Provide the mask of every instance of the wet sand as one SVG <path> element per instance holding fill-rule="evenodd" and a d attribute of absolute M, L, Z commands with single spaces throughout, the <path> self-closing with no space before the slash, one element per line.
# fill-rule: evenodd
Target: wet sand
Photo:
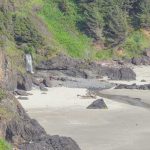
<path fill-rule="evenodd" d="M 35 90 L 32 91 L 33 95 L 29 96 L 29 100 L 20 100 L 21 103 L 31 117 L 37 119 L 49 134 L 54 135 L 58 134 L 65 136 L 69 136 L 76 140 L 82 150 L 146 150 L 150 150 L 150 145 L 149 143 L 150 139 L 150 109 L 136 106 L 105 98 L 103 99 L 108 107 L 108 110 L 89 110 L 85 108 L 96 99 L 99 98 L 98 96 L 94 98 L 86 97 L 87 89 L 77 89 L 61 87 L 61 88 L 50 88 L 47 94 L 42 94 L 42 92 Z M 123 90 L 110 89 L 101 91 L 103 94 L 110 95 L 118 95 L 129 96 L 135 98 L 141 98 L 144 103 L 150 104 L 150 91 L 136 90 Z M 138 77 L 139 81 L 144 78 L 137 68 L 137 72 L 139 71 Z M 149 76 L 148 77 L 149 72 L 144 74 L 148 84 Z"/>

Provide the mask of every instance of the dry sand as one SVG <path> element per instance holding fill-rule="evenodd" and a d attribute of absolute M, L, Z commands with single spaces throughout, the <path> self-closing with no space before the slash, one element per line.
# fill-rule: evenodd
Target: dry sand
<path fill-rule="evenodd" d="M 33 95 L 29 96 L 29 100 L 19 100 L 23 106 L 28 112 L 31 117 L 37 119 L 40 123 L 46 130 L 49 134 L 54 135 L 58 134 L 65 136 L 69 136 L 76 140 L 82 150 L 150 150 L 150 110 L 122 103 L 117 102 L 113 100 L 104 99 L 108 107 L 108 110 L 87 110 L 86 108 L 89 104 L 95 100 L 91 98 L 83 98 L 79 95 L 85 96 L 87 91 L 84 89 L 79 89 L 60 87 L 55 88 L 50 88 L 46 95 L 36 89 L 32 91 Z M 150 91 L 130 90 L 116 90 L 112 89 L 103 91 L 103 93 L 107 94 L 111 94 L 126 95 L 138 98 L 142 98 L 143 101 L 150 103 Z M 146 77 L 147 82 L 150 78 L 148 75 L 150 70 L 149 66 L 142 76 L 142 74 L 145 69 L 137 68 L 136 72 L 139 72 L 138 77 L 138 82 Z"/>

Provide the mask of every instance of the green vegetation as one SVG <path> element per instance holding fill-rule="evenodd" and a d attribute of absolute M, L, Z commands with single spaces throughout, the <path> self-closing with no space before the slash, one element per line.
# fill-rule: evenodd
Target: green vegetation
<path fill-rule="evenodd" d="M 95 59 L 102 60 L 104 60 L 111 59 L 114 54 L 113 49 L 105 49 L 107 50 L 103 50 L 96 52 L 95 57 Z"/>
<path fill-rule="evenodd" d="M 150 43 L 149 42 L 150 38 L 146 36 L 145 35 L 142 31 L 136 31 L 132 33 L 131 33 L 126 40 L 124 44 L 124 48 L 126 52 L 127 57 L 139 56 L 141 55 L 143 50 L 148 47 L 150 47 Z"/>
<path fill-rule="evenodd" d="M 1 139 L 0 140 L 0 150 L 12 150 L 12 149 L 11 145 L 6 142 L 5 140 Z"/>
<path fill-rule="evenodd" d="M 39 15 L 41 16 L 48 26 L 49 29 L 53 35 L 54 38 L 60 46 L 63 49 L 70 55 L 74 57 L 85 57 L 85 52 L 89 50 L 90 50 L 90 40 L 84 35 L 77 30 L 76 23 L 80 16 L 77 13 L 77 7 L 75 3 L 71 0 L 70 1 L 50 0 L 44 0 L 44 3 L 43 8 Z M 60 9 L 60 7 L 64 7 Z"/>
<path fill-rule="evenodd" d="M 110 59 L 113 57 L 128 57 L 139 56 L 144 49 L 150 47 L 149 43 L 150 37 L 144 32 L 149 32 L 150 26 L 150 0 L 86 0 L 13 0 L 9 0 L 2 6 L 0 6 L 0 48 L 6 51 L 15 67 L 16 63 L 16 57 L 21 58 L 17 61 L 22 61 L 22 62 L 18 64 L 23 64 L 23 54 L 26 53 L 32 53 L 36 62 L 42 59 L 46 59 L 58 53 L 65 53 L 72 56 L 87 59 Z M 119 48 L 124 50 L 123 55 L 119 56 L 114 52 Z M 20 70 L 23 70 L 21 65 L 16 67 Z"/>
<path fill-rule="evenodd" d="M 4 90 L 2 89 L 0 89 L 0 101 L 6 97 L 6 94 Z"/>

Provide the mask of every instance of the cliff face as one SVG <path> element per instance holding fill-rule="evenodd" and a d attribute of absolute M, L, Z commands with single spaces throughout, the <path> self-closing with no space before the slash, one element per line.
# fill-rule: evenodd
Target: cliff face
<path fill-rule="evenodd" d="M 13 66 L 12 66 L 10 58 L 7 57 L 5 53 L 6 52 L 0 51 L 0 86 L 7 90 L 12 91 L 17 88 L 17 72 Z"/>
<path fill-rule="evenodd" d="M 4 93 L 4 95 L 0 100 L 0 137 L 5 139 L 11 143 L 12 143 L 12 145 L 20 150 L 49 150 L 80 150 L 80 149 L 76 143 L 72 139 L 67 137 L 53 136 L 47 135 L 45 131 L 39 124 L 36 120 L 30 118 L 26 113 L 22 107 L 12 94 L 8 93 Z"/>

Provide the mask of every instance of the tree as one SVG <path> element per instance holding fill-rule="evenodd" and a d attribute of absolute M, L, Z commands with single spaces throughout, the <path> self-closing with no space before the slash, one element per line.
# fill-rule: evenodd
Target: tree
<path fill-rule="evenodd" d="M 141 12 L 139 15 L 140 23 L 141 27 L 148 28 L 150 28 L 150 1 L 148 0 L 143 0 L 140 2 L 140 6 Z"/>
<path fill-rule="evenodd" d="M 121 4 L 122 7 L 122 3 L 118 3 L 119 2 L 114 0 L 110 1 L 107 1 L 109 0 L 103 2 L 103 12 L 105 13 L 104 18 L 104 20 L 105 24 L 103 32 L 106 40 L 106 44 L 108 45 L 115 46 L 122 43 L 125 39 L 127 35 L 128 30 L 127 13 L 121 9 L 120 4 Z"/>

